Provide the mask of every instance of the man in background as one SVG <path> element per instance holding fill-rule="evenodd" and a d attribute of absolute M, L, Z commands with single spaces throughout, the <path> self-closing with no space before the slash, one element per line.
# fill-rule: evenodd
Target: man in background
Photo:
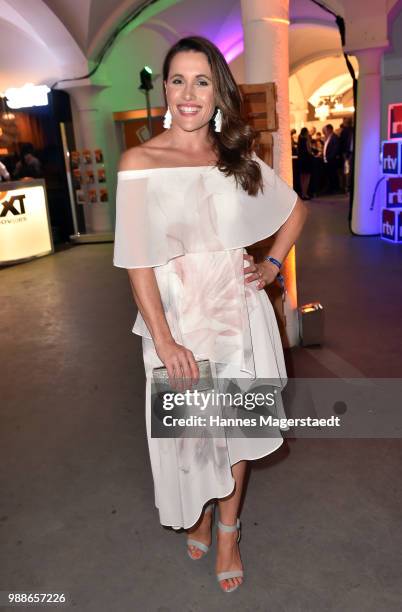
<path fill-rule="evenodd" d="M 333 126 L 329 124 L 323 128 L 323 132 L 325 139 L 323 151 L 323 155 L 324 169 L 327 181 L 326 193 L 331 194 L 339 192 L 338 170 L 339 158 L 339 139 L 334 132 Z"/>
<path fill-rule="evenodd" d="M 343 122 L 343 128 L 339 139 L 341 160 L 342 164 L 342 176 L 343 178 L 342 187 L 345 192 L 350 191 L 351 184 L 350 183 L 353 170 L 352 166 L 353 158 L 353 123 L 351 118 L 346 118 Z"/>
<path fill-rule="evenodd" d="M 34 151 L 32 143 L 26 143 L 21 148 L 21 157 L 20 161 L 16 164 L 14 176 L 16 180 L 27 178 L 41 178 L 42 174 L 40 161 L 33 155 Z"/>

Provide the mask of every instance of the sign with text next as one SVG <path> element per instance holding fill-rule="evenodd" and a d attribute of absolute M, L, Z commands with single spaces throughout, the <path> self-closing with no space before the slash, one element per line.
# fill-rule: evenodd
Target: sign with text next
<path fill-rule="evenodd" d="M 381 210 L 381 238 L 395 244 L 402 244 L 402 103 L 388 105 L 388 140 L 382 142 L 382 153 L 381 157 L 382 171 L 386 182 L 385 197 L 385 201 Z"/>
<path fill-rule="evenodd" d="M 388 139 L 402 139 L 402 103 L 395 104 L 390 104 L 388 108 Z"/>
<path fill-rule="evenodd" d="M 383 141 L 382 146 L 382 171 L 384 175 L 392 175 L 396 176 L 402 174 L 401 162 L 402 156 L 402 141 Z"/>
<path fill-rule="evenodd" d="M 12 263 L 48 254 L 54 252 L 48 213 L 44 180 L 33 180 L 25 182 L 0 183 L 0 264 Z"/>
<path fill-rule="evenodd" d="M 382 211 L 381 238 L 388 241 L 395 243 L 402 243 L 402 209 L 389 209 L 383 208 Z"/>

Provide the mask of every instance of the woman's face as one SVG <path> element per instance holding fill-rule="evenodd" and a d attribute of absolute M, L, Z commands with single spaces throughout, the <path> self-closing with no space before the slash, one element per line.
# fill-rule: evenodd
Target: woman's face
<path fill-rule="evenodd" d="M 208 124 L 216 108 L 212 79 L 212 75 L 206 55 L 200 52 L 184 51 L 176 54 L 171 61 L 169 73 L 165 86 L 167 102 L 172 115 L 172 125 L 176 125 L 186 131 L 194 131 Z"/>

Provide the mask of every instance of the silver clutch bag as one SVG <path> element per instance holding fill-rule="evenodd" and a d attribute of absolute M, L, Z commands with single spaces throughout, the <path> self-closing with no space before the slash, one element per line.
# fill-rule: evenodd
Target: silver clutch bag
<path fill-rule="evenodd" d="M 214 388 L 211 366 L 209 359 L 196 361 L 199 371 L 199 381 L 190 387 L 188 387 L 190 391 L 198 390 L 199 391 L 209 390 Z M 169 382 L 168 372 L 166 367 L 163 366 L 152 369 L 153 382 L 157 393 L 177 392 L 177 389 L 172 389 Z"/>

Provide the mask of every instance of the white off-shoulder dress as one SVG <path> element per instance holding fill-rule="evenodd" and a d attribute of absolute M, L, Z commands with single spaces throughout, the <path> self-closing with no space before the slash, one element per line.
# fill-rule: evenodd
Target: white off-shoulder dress
<path fill-rule="evenodd" d="M 127 269 L 153 266 L 167 321 L 175 340 L 193 352 L 196 359 L 208 358 L 213 364 L 216 376 L 223 378 L 275 379 L 283 389 L 287 377 L 281 340 L 273 308 L 265 292 L 257 289 L 255 282 L 245 284 L 244 271 L 246 247 L 274 234 L 288 218 L 296 204 L 297 194 L 267 165 L 255 156 L 261 166 L 264 188 L 257 196 L 250 196 L 230 178 L 213 166 L 162 168 L 119 172 L 116 199 L 116 221 L 113 265 Z M 178 529 L 191 527 L 198 519 L 206 502 L 229 495 L 235 484 L 231 468 L 237 461 L 258 459 L 275 451 L 284 441 L 279 431 L 275 437 L 245 437 L 151 438 L 151 376 L 153 368 L 163 365 L 157 356 L 151 334 L 139 312 L 131 332 L 142 336 L 144 362 L 146 377 L 146 424 L 151 466 L 154 482 L 155 504 L 159 511 L 160 523 Z"/>

